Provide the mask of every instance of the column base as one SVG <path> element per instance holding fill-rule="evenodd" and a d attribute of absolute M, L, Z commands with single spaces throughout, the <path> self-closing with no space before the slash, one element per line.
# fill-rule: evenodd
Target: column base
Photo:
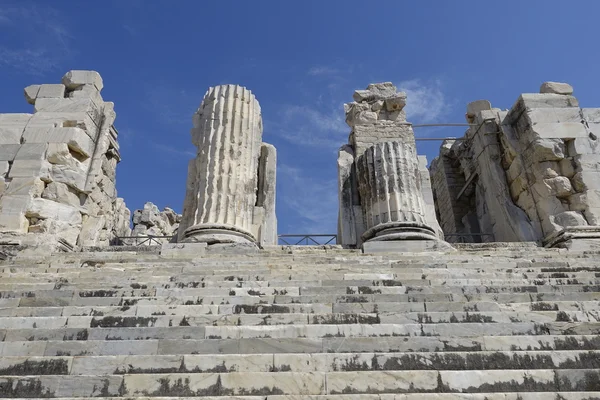
<path fill-rule="evenodd" d="M 434 240 L 439 241 L 434 229 L 424 224 L 416 222 L 389 222 L 374 226 L 365 232 L 362 236 L 363 242 L 374 241 L 391 241 L 414 240 Z"/>
<path fill-rule="evenodd" d="M 197 224 L 185 230 L 181 242 L 184 243 L 205 243 L 209 245 L 216 244 L 232 243 L 255 244 L 256 240 L 251 233 L 233 225 L 221 224 Z"/>

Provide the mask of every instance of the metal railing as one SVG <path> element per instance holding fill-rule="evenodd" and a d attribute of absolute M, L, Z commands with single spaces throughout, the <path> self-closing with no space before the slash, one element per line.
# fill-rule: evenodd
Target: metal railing
<path fill-rule="evenodd" d="M 283 234 L 278 236 L 278 244 L 289 245 L 318 245 L 337 244 L 337 234 Z"/>
<path fill-rule="evenodd" d="M 457 238 L 457 240 L 452 242 L 455 243 L 479 243 L 469 239 L 489 237 L 489 236 L 493 237 L 493 234 L 487 233 L 455 233 L 453 234 L 444 234 L 444 238 Z"/>
<path fill-rule="evenodd" d="M 154 245 L 161 245 L 165 242 L 158 239 L 167 239 L 169 242 L 174 236 L 160 236 L 148 235 L 146 236 L 131 236 L 115 237 L 115 240 L 110 245 L 117 246 L 138 246 L 147 245 L 145 246 Z"/>

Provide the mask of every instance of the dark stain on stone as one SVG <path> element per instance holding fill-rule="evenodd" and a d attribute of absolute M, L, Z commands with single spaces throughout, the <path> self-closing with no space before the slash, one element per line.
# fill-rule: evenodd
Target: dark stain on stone
<path fill-rule="evenodd" d="M 147 285 L 142 285 L 138 283 L 133 283 L 129 286 L 134 289 L 147 289 Z"/>
<path fill-rule="evenodd" d="M 99 328 L 122 327 L 152 327 L 156 321 L 158 317 L 122 317 L 109 316 L 99 319 L 93 318 L 89 326 L 92 328 L 101 327 Z"/>
<path fill-rule="evenodd" d="M 115 297 L 117 293 L 117 291 L 111 290 L 97 290 L 95 291 L 85 291 L 79 292 L 79 296 L 82 297 Z"/>
<path fill-rule="evenodd" d="M 22 363 L 5 368 L 0 369 L 0 374 L 3 375 L 69 375 L 69 367 L 67 359 L 51 359 L 49 360 L 35 361 L 27 360 Z"/>
<path fill-rule="evenodd" d="M 554 304 L 543 302 L 534 302 L 536 303 L 531 303 L 530 310 L 533 311 L 558 311 L 559 307 L 555 302 Z"/>
<path fill-rule="evenodd" d="M 22 379 L 16 378 L 6 378 L 0 382 L 0 396 L 8 398 L 48 398 L 55 397 L 54 392 L 52 392 L 48 389 L 44 388 L 40 380 L 33 378 L 26 378 Z"/>
<path fill-rule="evenodd" d="M 257 304 L 247 305 L 242 304 L 238 305 L 233 305 L 233 314 L 267 314 L 286 313 L 290 313 L 290 307 L 275 304 L 271 305 L 255 305 Z"/>

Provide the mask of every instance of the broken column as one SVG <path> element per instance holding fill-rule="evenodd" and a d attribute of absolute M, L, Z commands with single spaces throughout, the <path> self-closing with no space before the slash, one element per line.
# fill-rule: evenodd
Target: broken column
<path fill-rule="evenodd" d="M 348 247 L 358 247 L 364 242 L 396 241 L 427 241 L 438 242 L 439 227 L 432 209 L 428 213 L 425 207 L 433 207 L 424 201 L 422 189 L 423 180 L 411 124 L 407 122 L 404 109 L 407 94 L 397 91 L 395 85 L 388 83 L 370 84 L 366 90 L 357 90 L 354 95 L 354 102 L 345 105 L 346 121 L 351 128 L 350 144 L 341 148 L 338 159 L 340 209 L 339 222 L 339 242 Z M 416 246 L 414 242 L 410 246 L 410 250 L 433 248 L 426 244 Z M 365 250 L 374 245 L 362 245 Z"/>
<path fill-rule="evenodd" d="M 179 242 L 204 242 L 208 244 L 225 243 L 247 243 L 276 244 L 275 185 L 276 151 L 274 147 L 262 142 L 262 123 L 261 110 L 258 102 L 250 90 L 237 85 L 223 85 L 209 89 L 193 119 L 192 140 L 198 149 L 197 157 L 189 163 L 186 198 L 179 233 Z"/>
<path fill-rule="evenodd" d="M 104 101 L 100 93 L 103 87 L 103 80 L 96 71 L 69 71 L 59 84 L 32 85 L 25 88 L 25 99 L 34 106 L 34 114 L 0 114 L 0 165 L 2 172 L 0 199 L 0 231 L 3 237 L 14 237 L 23 244 L 46 246 L 51 250 L 71 250 L 78 246 L 90 246 L 107 245 L 116 236 L 129 234 L 129 213 L 123 200 L 116 197 L 115 180 L 116 165 L 120 160 L 117 132 L 113 124 L 116 116 L 113 103 Z"/>

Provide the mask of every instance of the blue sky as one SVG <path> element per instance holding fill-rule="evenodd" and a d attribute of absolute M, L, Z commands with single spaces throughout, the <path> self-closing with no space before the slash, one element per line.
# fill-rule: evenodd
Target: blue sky
<path fill-rule="evenodd" d="M 228 83 L 242 84 L 254 92 L 262 107 L 264 126 L 263 140 L 278 147 L 278 216 L 280 233 L 335 233 L 337 216 L 336 149 L 347 141 L 349 128 L 345 125 L 342 104 L 351 101 L 353 90 L 365 88 L 371 82 L 391 81 L 408 92 L 407 118 L 414 123 L 463 122 L 466 102 L 487 98 L 495 107 L 509 108 L 521 92 L 537 92 L 543 80 L 571 82 L 583 107 L 600 107 L 598 1 L 515 0 L 511 1 L 398 1 L 312 0 L 198 1 L 122 0 L 95 2 L 71 1 L 0 1 L 0 112 L 31 112 L 21 93 L 25 86 L 36 83 L 58 83 L 65 72 L 74 68 L 99 70 L 104 80 L 103 99 L 115 102 L 122 157 L 117 173 L 117 189 L 132 211 L 148 201 L 182 211 L 187 165 L 196 152 L 190 140 L 191 117 L 209 86 Z M 462 136 L 464 128 L 417 129 L 417 137 Z M 418 151 L 431 159 L 437 154 L 440 142 L 419 142 Z"/>

